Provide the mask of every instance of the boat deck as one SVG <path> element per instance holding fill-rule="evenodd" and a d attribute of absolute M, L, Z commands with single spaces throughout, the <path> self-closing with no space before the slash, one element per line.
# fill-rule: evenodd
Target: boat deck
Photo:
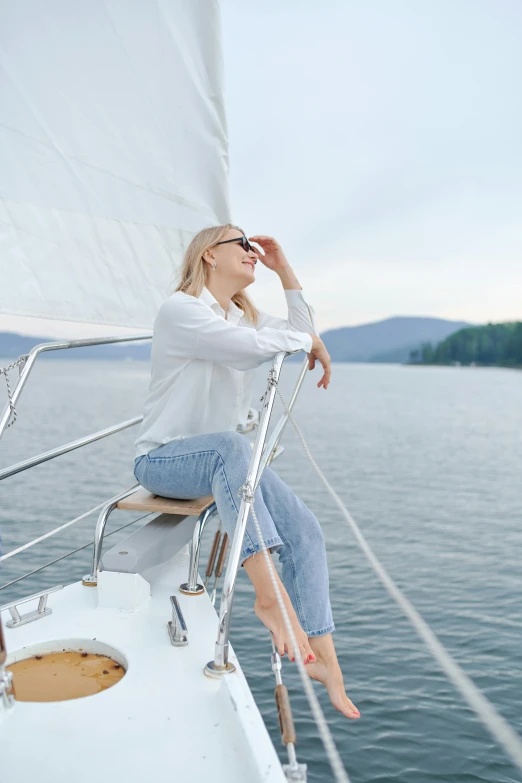
<path fill-rule="evenodd" d="M 187 578 L 188 555 L 186 546 L 150 581 L 152 595 L 134 612 L 98 607 L 98 589 L 76 583 L 48 596 L 52 615 L 15 629 L 5 628 L 8 612 L 3 613 L 9 663 L 21 658 L 22 648 L 52 642 L 46 649 L 54 651 L 73 646 L 96 652 L 96 644 L 105 643 L 119 652 L 120 662 L 127 661 L 127 673 L 119 683 L 98 694 L 75 700 L 46 703 L 19 702 L 0 718 L 0 755 L 3 779 L 8 783 L 28 783 L 34 779 L 42 783 L 101 783 L 157 781 L 168 778 L 185 783 L 285 782 L 286 778 L 233 650 L 230 657 L 238 670 L 218 681 L 207 678 L 203 672 L 204 664 L 213 657 L 218 618 L 206 593 L 197 597 L 180 594 L 177 586 Z M 171 616 L 170 595 L 177 595 L 188 627 L 188 646 L 172 647 L 166 625 Z M 34 608 L 26 603 L 22 611 Z"/>

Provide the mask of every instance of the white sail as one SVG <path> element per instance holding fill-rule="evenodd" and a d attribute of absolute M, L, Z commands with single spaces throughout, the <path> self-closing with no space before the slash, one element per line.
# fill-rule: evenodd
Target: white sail
<path fill-rule="evenodd" d="M 197 229 L 229 219 L 227 184 L 227 137 L 224 107 L 219 6 L 210 0 L 19 0 L 0 0 L 0 309 L 2 313 L 150 329 L 159 305 L 167 295 L 184 247 Z"/>

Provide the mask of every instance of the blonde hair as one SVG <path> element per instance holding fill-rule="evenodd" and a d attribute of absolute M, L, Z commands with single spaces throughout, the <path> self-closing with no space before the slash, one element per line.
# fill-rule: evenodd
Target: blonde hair
<path fill-rule="evenodd" d="M 231 224 L 225 224 L 206 228 L 197 233 L 191 241 L 186 251 L 180 273 L 180 281 L 175 290 L 184 292 L 195 297 L 199 297 L 206 281 L 205 274 L 206 263 L 203 259 L 204 252 L 223 239 L 229 229 L 235 229 L 244 232 L 238 227 Z M 257 324 L 259 312 L 243 288 L 232 297 L 232 301 L 244 311 L 245 315 L 252 323 Z"/>

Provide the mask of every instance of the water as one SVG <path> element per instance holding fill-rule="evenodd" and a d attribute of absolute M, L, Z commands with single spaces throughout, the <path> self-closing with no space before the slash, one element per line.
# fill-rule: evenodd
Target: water
<path fill-rule="evenodd" d="M 329 391 L 315 389 L 318 371 L 308 377 L 294 413 L 319 464 L 357 520 L 377 555 L 450 651 L 515 729 L 522 734 L 522 616 L 521 557 L 522 373 L 500 369 L 428 368 L 335 364 Z M 284 437 L 286 452 L 273 466 L 320 518 L 327 541 L 337 647 L 349 694 L 363 714 L 358 722 L 347 721 L 334 711 L 318 685 L 317 691 L 353 783 L 446 783 L 513 783 L 522 777 L 466 707 L 375 578 L 289 427 Z M 0 443 L 0 467 L 140 413 L 148 384 L 148 364 L 46 360 L 36 369 L 19 406 L 19 420 Z M 6 552 L 131 485 L 134 430 L 126 431 L 3 482 L 0 523 Z M 267 635 L 252 613 L 253 591 L 241 573 L 234 610 L 232 639 L 276 747 L 280 749 Z M 298 735 L 300 760 L 308 763 L 313 783 L 332 780 L 321 744 L 293 669 L 285 664 L 285 680 L 290 689 Z M 90 540 L 95 522 L 92 517 L 4 564 L 1 574 L 2 584 Z M 0 593 L 0 602 L 49 586 L 76 580 L 89 569 L 89 548 Z M 287 364 L 281 388 L 287 399 L 299 367 Z M 112 529 L 134 518 L 130 512 L 118 512 L 111 520 Z"/>

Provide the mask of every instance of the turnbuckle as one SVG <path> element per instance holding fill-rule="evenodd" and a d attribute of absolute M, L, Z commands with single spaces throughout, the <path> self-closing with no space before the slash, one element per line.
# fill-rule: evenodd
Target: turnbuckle
<path fill-rule="evenodd" d="M 286 748 L 288 755 L 288 764 L 283 764 L 283 769 L 287 779 L 293 783 L 307 783 L 307 765 L 298 763 L 295 749 L 296 741 L 296 734 L 289 697 L 288 690 L 282 681 L 282 664 L 280 655 L 276 649 L 272 637 L 272 646 L 271 667 L 276 680 L 275 697 L 282 741 Z"/>

